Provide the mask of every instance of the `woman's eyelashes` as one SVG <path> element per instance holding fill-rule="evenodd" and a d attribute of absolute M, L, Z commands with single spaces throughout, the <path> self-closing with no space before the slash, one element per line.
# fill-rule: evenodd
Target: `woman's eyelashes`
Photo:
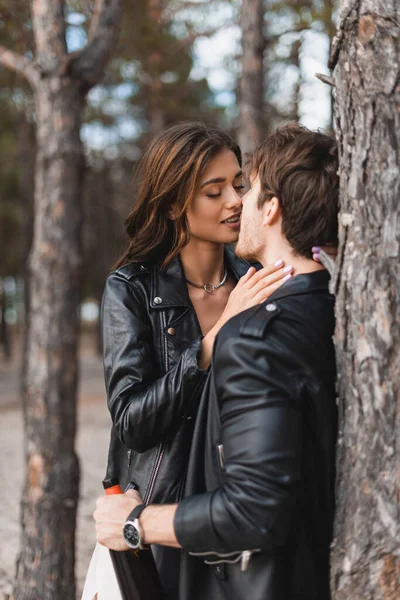
<path fill-rule="evenodd" d="M 219 192 L 213 193 L 206 193 L 207 197 L 212 198 L 216 198 L 221 196 L 222 194 L 222 190 L 217 191 Z M 240 193 L 245 187 L 245 186 L 241 184 L 239 185 L 233 185 L 233 187 L 237 193 L 241 194 Z"/>

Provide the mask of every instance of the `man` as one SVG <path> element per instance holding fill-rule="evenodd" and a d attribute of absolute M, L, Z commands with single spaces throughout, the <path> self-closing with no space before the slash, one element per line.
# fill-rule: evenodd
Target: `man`
<path fill-rule="evenodd" d="M 334 300 L 328 291 L 329 274 L 313 261 L 310 248 L 317 243 L 335 242 L 337 235 L 338 188 L 336 143 L 330 138 L 295 125 L 288 125 L 271 134 L 246 165 L 252 187 L 244 197 L 240 236 L 236 251 L 239 256 L 267 265 L 280 258 L 293 266 L 293 277 L 265 302 L 231 319 L 220 332 L 215 343 L 211 371 L 198 414 L 190 459 L 185 498 L 177 505 L 139 507 L 142 501 L 136 492 L 99 500 L 95 515 L 98 541 L 111 548 L 124 550 L 142 543 L 183 547 L 180 600 L 329 600 L 329 555 L 334 509 L 334 451 L 336 434 L 335 359 L 332 338 L 334 327 Z M 132 524 L 124 525 L 129 514 Z"/>

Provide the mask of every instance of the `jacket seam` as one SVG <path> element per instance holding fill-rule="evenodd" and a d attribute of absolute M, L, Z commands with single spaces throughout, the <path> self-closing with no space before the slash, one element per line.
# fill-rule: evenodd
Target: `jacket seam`
<path fill-rule="evenodd" d="M 137 283 L 131 280 L 127 280 L 131 287 L 136 291 L 142 302 L 146 305 L 146 299 L 141 289 L 137 284 Z"/>

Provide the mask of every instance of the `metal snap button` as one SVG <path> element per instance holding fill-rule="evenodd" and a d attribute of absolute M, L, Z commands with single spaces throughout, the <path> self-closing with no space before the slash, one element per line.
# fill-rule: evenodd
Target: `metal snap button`
<path fill-rule="evenodd" d="M 277 306 L 275 304 L 271 303 L 269 304 L 267 304 L 266 307 L 265 307 L 268 312 L 272 312 L 276 310 L 277 308 Z"/>
<path fill-rule="evenodd" d="M 175 336 L 176 334 L 176 330 L 173 328 L 168 328 L 167 333 L 172 336 Z"/>
<path fill-rule="evenodd" d="M 155 297 L 154 299 L 154 303 L 159 305 L 160 304 L 162 303 L 162 298 L 158 297 Z"/>

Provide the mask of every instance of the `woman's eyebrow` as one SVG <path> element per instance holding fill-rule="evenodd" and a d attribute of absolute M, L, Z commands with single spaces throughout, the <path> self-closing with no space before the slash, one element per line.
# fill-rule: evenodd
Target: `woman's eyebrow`
<path fill-rule="evenodd" d="M 216 178 L 208 180 L 207 181 L 202 184 L 201 183 L 200 189 L 206 186 L 206 185 L 220 183 L 224 183 L 226 182 L 226 178 Z M 236 179 L 242 175 L 242 170 L 241 170 L 235 175 L 234 179 Z"/>

